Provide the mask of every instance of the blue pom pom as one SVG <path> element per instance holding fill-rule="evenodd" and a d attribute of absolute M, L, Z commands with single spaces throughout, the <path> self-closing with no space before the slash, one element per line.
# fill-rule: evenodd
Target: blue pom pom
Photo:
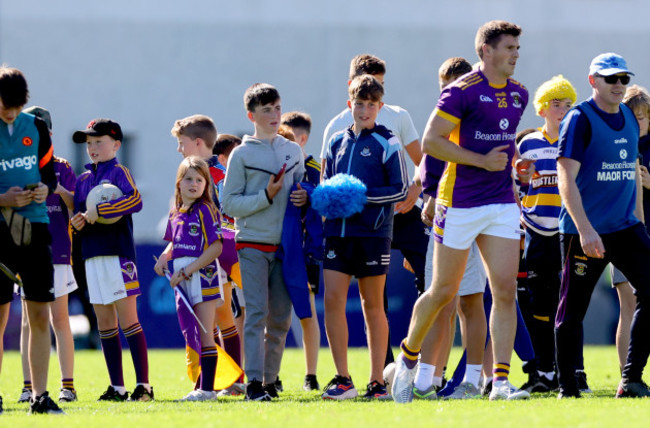
<path fill-rule="evenodd" d="M 328 219 L 347 218 L 362 211 L 367 200 L 366 195 L 367 188 L 364 183 L 352 175 L 339 173 L 317 186 L 311 195 L 312 207 L 321 215 Z"/>

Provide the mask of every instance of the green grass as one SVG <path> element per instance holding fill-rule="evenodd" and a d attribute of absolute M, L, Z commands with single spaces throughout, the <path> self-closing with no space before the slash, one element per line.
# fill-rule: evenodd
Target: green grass
<path fill-rule="evenodd" d="M 188 393 L 193 387 L 185 375 L 183 350 L 151 350 L 150 355 L 151 381 L 155 388 L 156 401 L 152 403 L 97 403 L 96 399 L 108 386 L 108 377 L 100 351 L 78 351 L 76 355 L 75 385 L 80 397 L 79 402 L 62 405 L 68 417 L 42 416 L 27 416 L 27 405 L 15 403 L 22 386 L 19 353 L 5 352 L 0 383 L 5 411 L 0 417 L 0 427 L 62 426 L 87 428 L 92 426 L 137 428 L 178 426 L 193 427 L 215 426 L 240 428 L 247 427 L 288 427 L 389 426 L 399 428 L 408 426 L 469 426 L 482 428 L 486 426 L 510 427 L 555 426 L 577 427 L 586 426 L 646 426 L 650 413 L 650 400 L 615 400 L 613 396 L 619 379 L 616 352 L 613 347 L 586 347 L 585 362 L 589 383 L 595 393 L 585 395 L 583 399 L 558 401 L 555 394 L 535 394 L 532 400 L 521 402 L 458 401 L 414 402 L 408 405 L 399 405 L 392 402 L 366 402 L 359 400 L 336 402 L 321 400 L 318 394 L 303 392 L 304 363 L 301 349 L 289 349 L 285 354 L 281 376 L 285 390 L 278 401 L 271 403 L 249 403 L 236 396 L 210 403 L 178 403 L 173 401 Z M 364 390 L 369 371 L 367 350 L 352 349 L 349 356 L 351 373 L 359 390 Z M 333 376 L 334 370 L 329 351 L 325 348 L 321 350 L 318 375 L 322 386 Z M 53 396 L 58 397 L 59 373 L 56 356 L 52 355 L 49 388 Z M 127 387 L 133 388 L 134 378 L 129 354 L 125 351 L 124 360 Z M 518 361 L 513 359 L 512 383 L 518 385 L 525 381 Z M 451 359 L 455 364 L 459 357 L 459 349 L 454 349 Z"/>

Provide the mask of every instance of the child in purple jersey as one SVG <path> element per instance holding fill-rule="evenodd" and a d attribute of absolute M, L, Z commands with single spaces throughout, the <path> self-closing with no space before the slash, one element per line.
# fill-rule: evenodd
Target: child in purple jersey
<path fill-rule="evenodd" d="M 223 180 L 225 176 L 224 170 L 220 167 L 219 156 L 212 154 L 218 138 L 216 126 L 211 118 L 200 114 L 196 114 L 175 121 L 171 134 L 177 139 L 178 145 L 177 151 L 185 157 L 192 156 L 197 156 L 207 163 L 211 177 L 210 184 L 214 189 L 212 195 L 215 205 L 221 210 L 219 198 Z M 242 366 L 240 332 L 235 325 L 232 309 L 230 305 L 220 305 L 216 308 L 215 323 L 213 333 L 217 344 L 223 339 L 223 346 L 225 350 L 235 361 L 238 365 Z M 220 254 L 219 274 L 223 285 L 221 292 L 226 302 L 231 302 L 234 286 L 233 282 L 228 282 L 228 274 L 234 273 L 226 267 L 238 258 L 234 249 L 234 234 L 224 233 L 223 238 L 225 244 Z M 244 391 L 243 377 L 228 389 L 227 393 L 234 395 L 241 395 Z"/>
<path fill-rule="evenodd" d="M 100 338 L 111 384 L 99 398 L 100 401 L 150 401 L 154 399 L 153 389 L 149 383 L 149 371 L 146 339 L 138 318 L 136 298 L 141 294 L 135 261 L 132 214 L 142 209 L 142 199 L 129 170 L 117 161 L 116 154 L 121 146 L 123 135 L 120 125 L 110 119 L 98 118 L 90 122 L 85 129 L 73 133 L 73 141 L 78 144 L 86 144 L 88 154 L 92 162 L 85 166 L 87 171 L 79 176 L 75 187 L 74 206 L 76 214 L 71 218 L 71 224 L 80 236 L 82 255 L 84 261 L 90 299 L 97 316 Z M 136 387 L 130 397 L 124 385 L 122 362 L 122 349 L 119 334 L 120 326 L 128 342 L 136 374 Z M 99 203 L 95 206 L 87 206 L 87 196 L 93 188 L 102 183 L 114 184 L 124 195 L 114 200 Z M 119 218 L 115 223 L 98 223 L 99 215 L 106 219 Z"/>
<path fill-rule="evenodd" d="M 52 253 L 54 269 L 54 289 L 55 301 L 50 304 L 50 321 L 56 337 L 57 351 L 61 373 L 62 383 L 58 401 L 63 402 L 77 401 L 77 397 L 73 378 L 74 356 L 74 341 L 70 326 L 68 308 L 68 294 L 77 289 L 77 284 L 73 275 L 70 258 L 71 246 L 69 218 L 73 208 L 73 195 L 76 178 L 71 166 L 67 160 L 54 156 L 54 169 L 58 183 L 53 193 L 46 198 L 49 221 L 48 229 L 52 237 Z M 26 312 L 26 306 L 23 300 L 21 339 L 21 357 L 24 385 L 18 402 L 28 402 L 32 394 L 32 387 L 28 356 L 28 349 L 30 332 Z M 50 113 L 42 107 L 34 106 L 23 111 L 40 118 L 45 122 L 52 136 L 52 123 Z"/>
<path fill-rule="evenodd" d="M 177 172 L 175 190 L 175 203 L 170 215 L 164 239 L 170 242 L 157 261 L 154 269 L 158 275 L 164 276 L 167 272 L 168 262 L 173 261 L 173 274 L 170 278 L 171 287 L 182 287 L 202 324 L 206 326 L 214 325 L 216 308 L 224 303 L 220 289 L 217 258 L 222 251 L 221 218 L 219 212 L 212 199 L 210 188 L 211 180 L 208 165 L 198 157 L 190 156 L 182 161 Z M 201 370 L 200 386 L 185 396 L 181 401 L 196 401 L 217 400 L 217 393 L 213 390 L 217 363 L 217 349 L 214 336 L 210 330 L 200 331 L 202 348 L 200 358 Z"/>
<path fill-rule="evenodd" d="M 529 398 L 528 392 L 517 390 L 507 381 L 516 327 L 516 283 L 519 247 L 519 210 L 515 200 L 511 166 L 515 152 L 514 140 L 517 126 L 528 100 L 527 90 L 512 78 L 519 55 L 520 26 L 504 21 L 490 21 L 479 28 L 474 42 L 480 61 L 478 69 L 462 77 L 444 90 L 427 124 L 423 139 L 423 148 L 426 153 L 449 162 L 439 186 L 434 229 L 436 236 L 433 269 L 436 273 L 432 287 L 419 298 L 414 307 L 408 335 L 401 345 L 402 352 L 397 360 L 392 392 L 395 402 L 406 403 L 413 399 L 413 386 L 419 352 L 427 332 L 441 310 L 457 294 L 471 244 L 476 239 L 487 271 L 494 300 L 490 323 L 493 334 L 494 380 L 490 400 Z"/>

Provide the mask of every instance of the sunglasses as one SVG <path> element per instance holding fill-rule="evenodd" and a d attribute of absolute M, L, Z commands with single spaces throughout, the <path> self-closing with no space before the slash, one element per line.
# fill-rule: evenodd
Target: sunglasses
<path fill-rule="evenodd" d="M 602 77 L 607 84 L 612 84 L 610 85 L 616 84 L 619 79 L 621 83 L 621 84 L 626 85 L 630 82 L 630 78 L 631 79 L 629 75 L 623 75 L 621 76 L 617 75 L 613 75 L 607 76 L 597 75 L 597 77 Z"/>

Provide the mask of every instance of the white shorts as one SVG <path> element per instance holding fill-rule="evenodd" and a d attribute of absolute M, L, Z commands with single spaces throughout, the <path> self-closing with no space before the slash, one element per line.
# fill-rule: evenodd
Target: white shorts
<path fill-rule="evenodd" d="M 224 303 L 222 292 L 222 278 L 225 274 L 219 265 L 217 259 L 190 276 L 190 280 L 184 280 L 180 282 L 178 286 L 182 287 L 186 294 L 191 305 L 195 306 L 196 304 L 216 299 L 217 307 Z M 181 257 L 173 260 L 173 270 L 175 272 L 195 261 L 197 257 Z"/>
<path fill-rule="evenodd" d="M 238 301 L 238 303 L 241 308 L 245 308 L 246 304 L 246 302 L 244 296 L 243 289 L 235 285 L 233 287 L 233 296 L 235 296 Z"/>
<path fill-rule="evenodd" d="M 478 293 L 484 293 L 487 282 L 487 276 L 481 259 L 479 250 L 476 242 L 472 242 L 469 253 L 467 262 L 457 295 L 461 296 L 465 296 Z M 435 239 L 433 234 L 431 234 L 429 240 L 427 251 L 425 269 L 425 290 L 428 290 L 432 284 L 434 243 Z"/>
<path fill-rule="evenodd" d="M 71 265 L 67 264 L 54 264 L 54 292 L 55 298 L 58 298 L 67 295 L 76 290 L 78 286 L 74 277 Z M 24 290 L 15 285 L 15 292 L 20 294 L 22 298 L 25 298 Z"/>
<path fill-rule="evenodd" d="M 139 284 L 136 265 L 133 261 L 117 256 L 99 256 L 85 260 L 86 278 L 87 280 L 90 303 L 107 305 L 129 296 L 141 294 Z"/>
<path fill-rule="evenodd" d="M 433 232 L 436 240 L 444 245 L 454 249 L 468 249 L 477 236 L 482 234 L 517 240 L 520 240 L 520 208 L 514 203 L 509 204 L 492 204 L 470 208 L 461 208 L 447 207 L 436 204 Z"/>

